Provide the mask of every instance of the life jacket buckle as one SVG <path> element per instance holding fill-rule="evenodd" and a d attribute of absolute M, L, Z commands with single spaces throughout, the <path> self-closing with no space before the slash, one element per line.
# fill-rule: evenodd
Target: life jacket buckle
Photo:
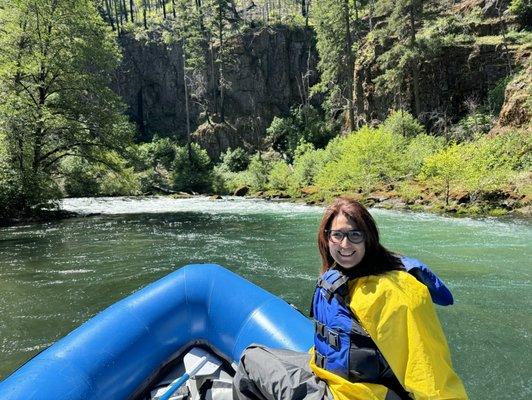
<path fill-rule="evenodd" d="M 327 340 L 328 342 L 335 350 L 339 350 L 340 349 L 340 345 L 339 334 L 336 332 L 331 330 L 327 330 Z"/>
<path fill-rule="evenodd" d="M 325 338 L 326 336 L 326 329 L 325 325 L 320 322 L 316 320 L 314 320 L 315 330 L 316 334 L 320 336 Z"/>
<path fill-rule="evenodd" d="M 324 367 L 325 365 L 326 357 L 319 353 L 320 352 L 315 351 L 315 364 L 320 368 L 326 368 Z"/>

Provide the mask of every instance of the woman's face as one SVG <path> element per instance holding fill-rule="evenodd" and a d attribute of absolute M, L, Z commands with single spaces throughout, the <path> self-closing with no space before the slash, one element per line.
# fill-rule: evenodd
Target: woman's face
<path fill-rule="evenodd" d="M 358 227 L 343 213 L 339 213 L 333 220 L 331 224 L 330 230 L 333 234 L 329 234 L 328 244 L 330 254 L 337 264 L 347 269 L 357 266 L 362 260 L 365 254 L 365 242 L 363 237 L 361 243 L 353 243 L 346 234 L 351 231 L 358 231 Z M 356 232 L 352 232 L 350 236 L 353 240 L 357 241 Z M 337 240 L 344 234 L 340 241 Z"/>

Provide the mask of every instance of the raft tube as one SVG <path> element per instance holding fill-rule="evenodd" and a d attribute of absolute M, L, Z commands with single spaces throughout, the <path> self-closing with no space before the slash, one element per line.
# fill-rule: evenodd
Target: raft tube
<path fill-rule="evenodd" d="M 185 266 L 109 307 L 29 361 L 0 383 L 0 398 L 4 400 L 37 399 L 41 400 L 128 399 L 145 390 L 157 373 L 191 343 L 206 343 L 218 351 L 227 360 L 237 364 L 244 349 L 253 342 L 268 346 L 306 352 L 313 345 L 313 324 L 305 316 L 281 299 L 218 265 L 211 264 Z"/>

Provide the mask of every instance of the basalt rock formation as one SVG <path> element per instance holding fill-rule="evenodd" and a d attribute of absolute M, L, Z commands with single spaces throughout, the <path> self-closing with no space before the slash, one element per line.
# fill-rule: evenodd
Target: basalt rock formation
<path fill-rule="evenodd" d="M 190 102 L 190 120 L 193 139 L 206 148 L 211 157 L 218 157 L 221 151 L 229 147 L 248 145 L 254 147 L 258 146 L 274 116 L 288 114 L 291 107 L 308 100 L 308 88 L 317 82 L 317 53 L 315 49 L 315 36 L 310 29 L 291 29 L 286 27 L 256 29 L 232 39 L 230 60 L 225 67 L 225 122 L 221 123 L 212 114 L 209 118 L 197 103 Z M 183 83 L 182 52 L 180 43 L 166 44 L 158 31 L 152 31 L 138 38 L 131 34 L 123 35 L 120 40 L 124 53 L 123 62 L 116 76 L 115 89 L 128 105 L 129 114 L 138 126 L 141 140 L 150 140 L 155 134 L 185 139 L 186 135 L 185 92 Z M 210 80 L 204 76 L 204 81 Z"/>

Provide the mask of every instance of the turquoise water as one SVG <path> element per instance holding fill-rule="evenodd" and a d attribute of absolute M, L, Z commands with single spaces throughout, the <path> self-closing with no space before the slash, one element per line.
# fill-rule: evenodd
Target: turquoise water
<path fill-rule="evenodd" d="M 0 229 L 0 373 L 4 377 L 23 362 L 110 304 L 150 282 L 187 263 L 214 262 L 225 266 L 307 311 L 319 264 L 319 258 L 315 244 L 315 234 L 323 208 L 241 199 L 210 200 L 205 197 L 182 200 L 156 199 L 73 199 L 65 202 L 64 208 L 85 212 L 102 212 L 107 214 L 41 224 L 33 224 Z M 455 295 L 456 305 L 437 309 L 450 344 L 454 364 L 472 399 L 528 399 L 532 397 L 530 367 L 531 363 L 532 297 L 531 285 L 532 257 L 532 223 L 524 221 L 453 219 L 433 215 L 371 210 L 379 225 L 383 241 L 390 249 L 422 259 L 446 281 Z"/>

